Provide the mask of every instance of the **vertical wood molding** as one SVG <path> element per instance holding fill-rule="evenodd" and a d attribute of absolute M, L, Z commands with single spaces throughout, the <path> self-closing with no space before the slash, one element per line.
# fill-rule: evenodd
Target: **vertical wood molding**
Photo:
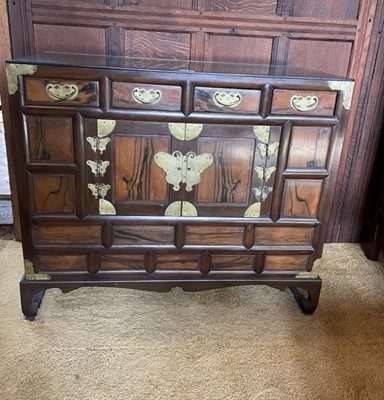
<path fill-rule="evenodd" d="M 363 104 L 365 96 L 372 86 L 372 69 L 374 65 L 375 54 L 372 50 L 372 44 L 374 40 L 373 28 L 376 14 L 376 25 L 382 25 L 376 12 L 377 0 L 361 1 L 356 38 L 353 46 L 348 76 L 356 81 L 350 116 L 347 127 L 341 159 L 333 205 L 330 216 L 331 223 L 327 233 L 327 242 L 345 242 L 356 241 L 358 236 L 358 227 L 361 221 L 356 215 L 354 209 L 360 196 L 366 189 L 367 179 L 366 181 L 367 172 L 366 168 L 356 170 L 360 151 L 359 144 L 362 137 L 368 133 L 360 124 L 361 120 L 367 112 Z M 356 189 L 355 184 L 363 175 L 366 183 L 359 187 L 356 192 L 352 193 L 351 188 Z M 349 230 L 353 224 L 354 234 Z"/>
<path fill-rule="evenodd" d="M 17 240 L 21 240 L 19 213 L 16 190 L 16 181 L 13 168 L 9 168 L 13 165 L 12 158 L 12 152 L 10 151 L 11 141 L 11 133 L 9 109 L 7 85 L 6 80 L 5 66 L 4 62 L 11 58 L 11 47 L 6 0 L 0 0 L 0 91 L 2 106 L 3 117 L 5 132 L 5 139 L 6 143 L 10 181 L 13 214 L 15 235 Z"/>
<path fill-rule="evenodd" d="M 9 24 L 12 47 L 12 57 L 19 57 L 35 53 L 34 37 L 34 33 L 32 19 L 31 0 L 8 0 L 9 20 Z"/>

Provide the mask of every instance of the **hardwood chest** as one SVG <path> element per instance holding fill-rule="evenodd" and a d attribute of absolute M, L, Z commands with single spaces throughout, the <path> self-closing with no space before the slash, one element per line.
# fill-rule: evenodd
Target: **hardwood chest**
<path fill-rule="evenodd" d="M 312 270 L 314 261 L 321 257 L 327 221 L 334 191 L 346 120 L 351 102 L 353 82 L 330 77 L 300 77 L 300 72 L 265 66 L 75 55 L 45 54 L 12 61 L 6 65 L 12 117 L 13 152 L 16 165 L 25 271 L 20 284 L 22 307 L 25 316 L 33 320 L 45 290 L 53 287 L 68 291 L 84 286 L 109 286 L 165 291 L 177 286 L 190 291 L 237 285 L 264 284 L 283 290 L 290 288 L 304 313 L 312 313 L 317 307 L 322 281 Z"/>

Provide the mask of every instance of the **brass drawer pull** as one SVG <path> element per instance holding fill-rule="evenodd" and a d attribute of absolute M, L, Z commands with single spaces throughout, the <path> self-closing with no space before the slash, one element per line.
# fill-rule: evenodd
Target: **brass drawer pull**
<path fill-rule="evenodd" d="M 318 103 L 318 97 L 314 96 L 305 96 L 295 95 L 291 97 L 291 99 L 290 104 L 293 109 L 300 112 L 305 112 L 314 110 L 317 107 Z"/>
<path fill-rule="evenodd" d="M 74 100 L 77 96 L 79 91 L 77 85 L 73 84 L 62 84 L 64 85 L 56 84 L 52 84 L 52 83 L 46 85 L 46 92 L 49 97 L 55 100 L 68 100 L 66 101 Z"/>
<path fill-rule="evenodd" d="M 140 104 L 144 104 L 151 105 L 156 104 L 160 101 L 162 97 L 162 93 L 159 89 L 154 89 L 134 88 L 132 91 L 132 96 L 134 100 L 135 101 Z"/>
<path fill-rule="evenodd" d="M 216 92 L 213 97 L 214 102 L 217 106 L 222 107 L 232 107 L 232 108 L 236 107 L 241 104 L 242 100 L 242 97 L 240 93 L 236 92 Z"/>

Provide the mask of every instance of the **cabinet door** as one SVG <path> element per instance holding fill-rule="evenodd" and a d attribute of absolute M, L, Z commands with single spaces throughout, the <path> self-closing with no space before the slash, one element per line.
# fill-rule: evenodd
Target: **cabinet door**
<path fill-rule="evenodd" d="M 87 173 L 88 199 L 89 211 L 93 214 L 142 215 L 164 215 L 169 205 L 174 202 L 181 200 L 182 190 L 171 190 L 170 186 L 165 179 L 164 172 L 155 162 L 155 156 L 159 154 L 169 154 L 172 159 L 172 154 L 182 153 L 183 142 L 172 136 L 169 131 L 167 123 L 105 120 L 90 120 L 85 121 L 85 140 Z"/>
<path fill-rule="evenodd" d="M 194 190 L 186 193 L 185 199 L 193 204 L 197 208 L 199 216 L 233 217 L 269 217 L 280 139 L 281 128 L 266 126 L 230 125 L 205 124 L 199 136 L 195 140 L 187 142 L 188 150 L 198 154 L 211 154 L 213 161 L 212 165 L 201 174 L 200 181 L 194 188 Z"/>

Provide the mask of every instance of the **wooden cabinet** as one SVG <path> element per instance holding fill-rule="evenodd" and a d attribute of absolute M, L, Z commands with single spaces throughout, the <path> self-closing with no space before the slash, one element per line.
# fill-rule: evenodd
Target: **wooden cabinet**
<path fill-rule="evenodd" d="M 293 76 L 275 75 L 260 71 L 255 64 L 247 74 L 239 73 L 237 65 L 228 65 L 227 72 L 215 72 L 215 64 L 204 65 L 207 72 L 198 72 L 196 62 L 185 62 L 181 71 L 179 61 L 156 61 L 157 68 L 133 68 L 119 67 L 113 57 L 51 55 L 12 61 L 7 67 L 14 136 L 13 140 L 22 224 L 25 275 L 21 282 L 22 309 L 26 317 L 33 318 L 45 289 L 57 287 L 67 291 L 83 286 L 112 286 L 164 291 L 179 285 L 186 290 L 199 290 L 237 285 L 266 284 L 280 289 L 291 288 L 304 313 L 312 313 L 317 307 L 322 280 L 312 271 L 313 262 L 321 256 L 326 226 L 332 199 L 346 120 L 352 96 L 353 82 L 334 78 L 300 78 L 300 70 Z"/>

